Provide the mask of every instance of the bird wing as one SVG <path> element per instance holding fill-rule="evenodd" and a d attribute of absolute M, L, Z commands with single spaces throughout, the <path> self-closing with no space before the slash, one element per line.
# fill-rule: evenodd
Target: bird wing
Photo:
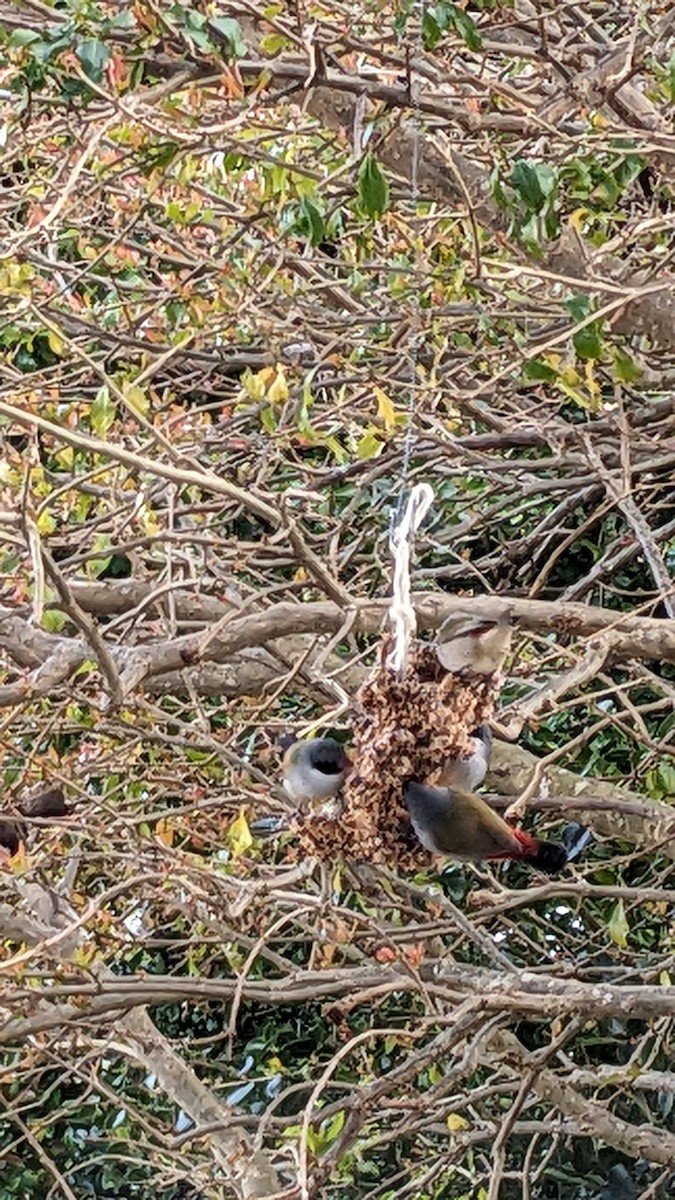
<path fill-rule="evenodd" d="M 522 857 L 522 848 L 520 842 L 510 827 L 490 806 L 481 796 L 455 792 L 453 796 L 452 824 L 444 848 L 448 854 L 457 853 L 457 847 L 471 847 L 469 857 L 474 860 L 487 859 L 495 857 Z"/>

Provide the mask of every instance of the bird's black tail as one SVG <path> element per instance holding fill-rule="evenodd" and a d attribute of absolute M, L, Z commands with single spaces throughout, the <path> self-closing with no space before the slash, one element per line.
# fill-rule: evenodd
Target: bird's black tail
<path fill-rule="evenodd" d="M 568 855 L 564 846 L 556 842 L 548 841 L 537 841 L 534 853 L 528 854 L 527 859 L 529 864 L 536 867 L 544 873 L 552 875 L 562 870 L 568 861 Z"/>

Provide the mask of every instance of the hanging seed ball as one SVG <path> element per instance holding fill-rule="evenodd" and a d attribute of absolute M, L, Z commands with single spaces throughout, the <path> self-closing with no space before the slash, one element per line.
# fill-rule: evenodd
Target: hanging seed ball
<path fill-rule="evenodd" d="M 355 765 L 343 787 L 343 810 L 338 820 L 309 819 L 301 829 L 299 840 L 302 850 L 327 860 L 343 857 L 352 862 L 366 861 L 408 871 L 427 866 L 431 857 L 415 837 L 403 796 L 406 780 L 431 781 L 447 760 L 471 754 L 470 733 L 491 716 L 501 684 L 501 677 L 446 673 L 439 662 L 433 646 L 418 642 L 411 650 L 407 669 L 400 680 L 384 666 L 392 639 L 384 638 L 377 667 L 357 695 L 351 754 Z"/>

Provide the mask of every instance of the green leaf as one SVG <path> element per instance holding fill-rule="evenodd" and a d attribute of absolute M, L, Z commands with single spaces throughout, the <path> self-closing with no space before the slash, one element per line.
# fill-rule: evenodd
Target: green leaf
<path fill-rule="evenodd" d="M 307 231 L 310 243 L 313 247 L 317 245 L 325 238 L 325 228 L 323 218 L 318 209 L 309 198 L 304 197 L 301 202 L 300 206 L 304 221 L 303 223 Z"/>
<path fill-rule="evenodd" d="M 659 762 L 656 772 L 659 784 L 662 790 L 662 794 L 668 796 L 675 796 L 675 763 L 664 758 Z"/>
<path fill-rule="evenodd" d="M 111 56 L 111 51 L 105 43 L 93 38 L 82 41 L 75 51 L 77 57 L 80 61 L 87 76 L 95 82 L 100 82 L 104 69 Z"/>
<path fill-rule="evenodd" d="M 564 305 L 567 310 L 575 321 L 580 321 L 590 314 L 591 308 L 590 298 L 584 293 L 574 294 L 564 300 Z"/>
<path fill-rule="evenodd" d="M 534 166 L 522 158 L 516 162 L 510 176 L 510 182 L 531 212 L 538 213 L 544 206 L 548 192 L 548 169 L 542 172 L 540 166 Z"/>
<path fill-rule="evenodd" d="M 260 412 L 260 421 L 263 428 L 269 435 L 276 431 L 278 423 L 273 407 L 267 406 Z"/>
<path fill-rule="evenodd" d="M 192 28 L 188 31 L 190 37 L 196 47 L 208 53 L 213 50 L 213 43 L 207 32 L 202 29 L 196 28 Z"/>
<path fill-rule="evenodd" d="M 522 373 L 525 379 L 533 381 L 551 382 L 557 378 L 555 370 L 540 358 L 536 358 L 525 362 Z"/>
<path fill-rule="evenodd" d="M 319 1153 L 325 1152 L 336 1139 L 344 1127 L 346 1116 L 345 1110 L 339 1110 L 329 1121 L 321 1123 L 318 1140 L 318 1144 L 317 1149 Z"/>
<path fill-rule="evenodd" d="M 361 208 L 369 217 L 376 218 L 382 215 L 387 209 L 389 202 L 389 186 L 386 178 L 371 151 L 367 151 L 360 166 L 358 174 L 358 197 Z"/>
<path fill-rule="evenodd" d="M 268 56 L 273 57 L 288 47 L 290 43 L 290 39 L 281 33 L 275 32 L 263 36 L 260 40 L 260 47 L 264 54 Z"/>
<path fill-rule="evenodd" d="M 8 44 L 11 49 L 21 48 L 40 40 L 41 35 L 34 30 L 26 29 L 15 29 L 9 37 Z"/>
<path fill-rule="evenodd" d="M 166 206 L 166 215 L 172 222 L 178 225 L 184 225 L 185 221 L 183 207 L 178 201 L 169 201 Z"/>
<path fill-rule="evenodd" d="M 453 4 L 450 9 L 449 19 L 452 24 L 465 43 L 468 49 L 474 51 L 478 51 L 483 47 L 482 38 L 473 20 L 464 10 Z"/>
<path fill-rule="evenodd" d="M 617 381 L 624 383 L 631 383 L 640 378 L 642 374 L 642 369 L 629 354 L 616 347 L 613 354 L 614 374 Z"/>
<path fill-rule="evenodd" d="M 626 916 L 623 900 L 621 898 L 617 903 L 613 910 L 608 923 L 608 931 L 613 942 L 622 949 L 627 949 L 627 938 L 629 931 L 629 927 Z"/>
<path fill-rule="evenodd" d="M 116 407 L 110 397 L 108 386 L 103 385 L 98 391 L 90 409 L 90 424 L 97 436 L 104 438 L 116 419 Z"/>
<path fill-rule="evenodd" d="M 101 557 L 93 557 L 87 560 L 85 564 L 85 572 L 89 578 L 98 578 L 109 566 L 112 559 L 112 553 Z M 93 540 L 92 549 L 96 555 L 101 551 L 105 551 L 110 546 L 110 537 L 106 534 L 98 534 Z"/>
<path fill-rule="evenodd" d="M 601 322 L 594 322 L 594 323 L 577 332 L 573 338 L 573 342 L 576 353 L 581 358 L 586 360 L 590 359 L 597 360 L 602 356 Z"/>
<path fill-rule="evenodd" d="M 430 50 L 434 49 L 442 39 L 443 31 L 439 25 L 433 8 L 426 8 L 423 13 L 422 22 L 422 27 L 425 47 Z"/>
<path fill-rule="evenodd" d="M 47 608 L 42 612 L 41 627 L 48 632 L 59 633 L 65 625 L 67 619 L 65 614 L 59 610 Z"/>
<path fill-rule="evenodd" d="M 466 872 L 461 868 L 455 866 L 445 869 L 440 876 L 443 892 L 447 895 L 457 904 L 463 903 L 466 898 L 469 887 L 467 880 Z"/>
<path fill-rule="evenodd" d="M 239 22 L 233 18 L 216 16 L 210 19 L 208 24 L 223 34 L 227 41 L 234 57 L 239 58 L 244 58 L 247 52 L 247 47 L 243 37 L 243 33 L 242 28 Z"/>
<path fill-rule="evenodd" d="M 163 170 L 171 164 L 180 152 L 180 146 L 173 142 L 161 142 L 144 148 L 139 159 L 139 166 L 145 175 L 157 170 Z"/>

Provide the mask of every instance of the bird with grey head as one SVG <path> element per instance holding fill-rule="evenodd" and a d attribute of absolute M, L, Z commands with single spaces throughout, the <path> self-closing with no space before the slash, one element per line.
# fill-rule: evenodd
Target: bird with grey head
<path fill-rule="evenodd" d="M 325 802 L 336 797 L 352 764 L 340 742 L 331 737 L 318 737 L 305 740 L 280 739 L 280 744 L 285 751 L 282 764 L 282 776 L 284 789 L 296 803 Z"/>

